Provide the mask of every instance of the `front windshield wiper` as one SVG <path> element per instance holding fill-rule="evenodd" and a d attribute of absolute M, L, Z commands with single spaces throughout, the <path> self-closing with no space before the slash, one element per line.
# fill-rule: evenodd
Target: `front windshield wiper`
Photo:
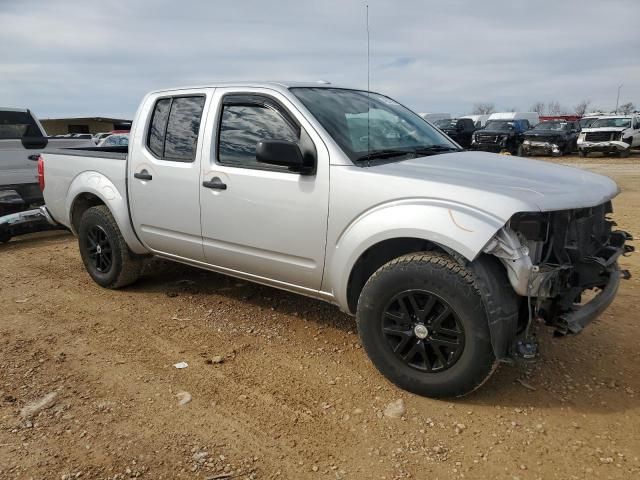
<path fill-rule="evenodd" d="M 414 153 L 421 155 L 433 155 L 441 153 L 449 152 L 454 151 L 461 151 L 461 149 L 456 147 L 451 146 L 439 145 L 433 145 L 431 146 L 427 146 L 418 148 L 413 150 Z"/>
<path fill-rule="evenodd" d="M 413 154 L 415 152 L 412 150 L 402 150 L 388 149 L 386 150 L 377 150 L 371 151 L 356 158 L 356 161 L 361 161 L 377 159 L 385 159 L 394 157 L 398 156 L 409 155 Z"/>

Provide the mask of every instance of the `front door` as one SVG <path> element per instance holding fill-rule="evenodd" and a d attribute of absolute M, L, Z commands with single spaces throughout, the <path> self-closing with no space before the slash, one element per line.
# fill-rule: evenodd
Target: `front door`
<path fill-rule="evenodd" d="M 318 135 L 312 128 L 283 95 L 267 89 L 247 94 L 231 89 L 217 89 L 214 100 L 217 110 L 211 117 L 218 119 L 212 138 L 212 148 L 208 159 L 203 158 L 201 195 L 203 244 L 207 262 L 231 273 L 241 273 L 250 278 L 296 289 L 318 290 L 321 284 L 326 240 L 329 192 L 329 164 L 328 151 Z M 284 167 L 261 164 L 256 161 L 255 151 L 258 141 L 267 139 L 286 140 L 298 143 L 304 155 L 314 155 L 317 166 L 314 173 L 305 175 L 293 172 Z"/>
<path fill-rule="evenodd" d="M 132 146 L 129 173 L 129 194 L 133 224 L 137 233 L 144 244 L 155 252 L 199 261 L 203 260 L 200 218 L 200 141 L 201 119 L 207 97 L 201 92 L 187 93 L 176 96 L 150 98 L 146 108 L 151 118 L 140 118 L 138 123 L 149 127 L 137 127 L 130 141 Z"/>

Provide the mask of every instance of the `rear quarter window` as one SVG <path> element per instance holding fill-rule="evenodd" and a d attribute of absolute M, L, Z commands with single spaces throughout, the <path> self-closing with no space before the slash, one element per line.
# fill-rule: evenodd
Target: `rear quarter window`
<path fill-rule="evenodd" d="M 43 135 L 29 112 L 0 111 L 0 139 L 20 139 L 24 137 L 39 137 Z"/>
<path fill-rule="evenodd" d="M 203 95 L 189 96 L 159 99 L 155 104 L 148 132 L 147 147 L 154 155 L 162 159 L 183 162 L 192 162 L 195 158 L 198 135 L 205 99 Z"/>

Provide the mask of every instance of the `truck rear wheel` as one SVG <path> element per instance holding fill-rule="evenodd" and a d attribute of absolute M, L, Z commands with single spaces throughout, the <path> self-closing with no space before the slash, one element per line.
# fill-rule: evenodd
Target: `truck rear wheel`
<path fill-rule="evenodd" d="M 101 286 L 106 288 L 117 289 L 135 282 L 139 277 L 143 264 L 143 259 L 130 251 L 111 213 L 105 205 L 88 208 L 81 217 L 78 235 L 80 253 L 85 267 L 93 280 Z"/>
<path fill-rule="evenodd" d="M 448 256 L 433 251 L 404 255 L 385 264 L 373 274 L 364 287 L 358 303 L 357 318 L 359 334 L 365 350 L 376 367 L 387 379 L 404 389 L 417 394 L 432 397 L 453 397 L 466 395 L 481 386 L 490 376 L 498 365 L 491 344 L 487 317 L 479 292 L 469 271 Z"/>

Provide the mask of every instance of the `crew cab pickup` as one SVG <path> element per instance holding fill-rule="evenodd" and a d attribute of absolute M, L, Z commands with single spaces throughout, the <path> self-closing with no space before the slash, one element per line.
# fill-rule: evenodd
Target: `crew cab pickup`
<path fill-rule="evenodd" d="M 490 119 L 484 128 L 476 131 L 472 134 L 470 149 L 497 153 L 502 152 L 509 153 L 513 155 L 521 154 L 521 146 L 524 139 L 524 134 L 530 127 L 528 119 L 498 119 L 494 120 Z"/>
<path fill-rule="evenodd" d="M 548 120 L 541 122 L 531 129 L 524 133 L 522 145 L 520 151 L 521 155 L 533 155 L 538 154 L 558 156 L 575 152 L 577 140 L 580 129 L 578 121 L 554 120 Z"/>
<path fill-rule="evenodd" d="M 48 138 L 41 124 L 30 110 L 0 107 L 0 243 L 5 242 L 15 235 L 50 228 L 38 209 L 27 210 L 43 204 L 42 192 L 38 187 L 36 165 L 35 160 L 42 151 L 70 146 L 90 146 L 91 142 L 79 139 L 56 139 Z"/>
<path fill-rule="evenodd" d="M 469 148 L 471 145 L 472 135 L 477 129 L 473 120 L 469 118 L 456 118 L 452 119 L 447 119 L 436 121 L 435 125 L 458 144 L 465 148 Z"/>
<path fill-rule="evenodd" d="M 128 147 L 105 150 L 71 149 L 43 154 L 39 161 L 47 215 L 76 233 L 83 263 L 92 279 L 104 288 L 121 288 L 137 280 L 145 258 L 153 255 L 302 294 L 332 303 L 355 317 L 361 341 L 373 364 L 389 379 L 405 389 L 427 396 L 461 396 L 481 386 L 500 361 L 536 357 L 537 347 L 529 326 L 534 319 L 544 319 L 558 334 L 578 333 L 613 301 L 621 276 L 616 259 L 632 249 L 624 244 L 629 237 L 609 219 L 618 188 L 610 178 L 569 167 L 488 153 L 464 151 L 428 122 L 390 98 L 376 93 L 316 84 L 232 83 L 152 92 L 144 98 L 135 117 Z M 589 301 L 580 302 L 583 291 L 594 289 Z"/>
<path fill-rule="evenodd" d="M 640 147 L 640 115 L 635 114 L 631 115 L 609 116 L 601 116 L 588 127 L 583 129 L 577 141 L 578 151 L 580 156 L 585 156 L 593 152 L 598 152 L 626 157 L 630 155 L 631 149 Z"/>

